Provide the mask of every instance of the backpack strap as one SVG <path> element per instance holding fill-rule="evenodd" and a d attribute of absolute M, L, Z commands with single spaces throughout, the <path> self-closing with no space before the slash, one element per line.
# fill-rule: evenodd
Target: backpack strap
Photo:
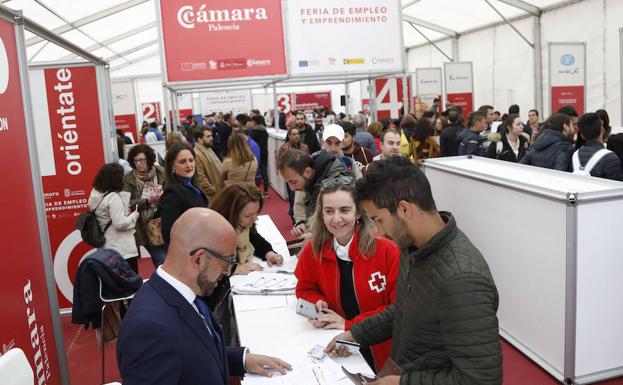
<path fill-rule="evenodd" d="M 501 153 L 503 148 L 503 145 L 502 140 L 500 140 L 496 142 L 496 154 L 498 158 Z"/>
<path fill-rule="evenodd" d="M 584 171 L 590 174 L 591 171 L 604 156 L 611 152 L 610 150 L 604 149 L 600 149 L 600 150 L 593 154 L 587 163 L 584 167 Z M 577 153 L 579 150 L 575 152 Z"/>
<path fill-rule="evenodd" d="M 580 149 L 576 150 L 572 156 L 572 159 L 573 171 L 583 170 L 583 166 L 582 168 L 579 159 L 579 150 Z"/>

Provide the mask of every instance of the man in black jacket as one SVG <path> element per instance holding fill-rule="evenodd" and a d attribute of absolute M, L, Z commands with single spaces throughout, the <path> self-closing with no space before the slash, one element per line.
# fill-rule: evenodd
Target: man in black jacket
<path fill-rule="evenodd" d="M 378 233 L 388 235 L 402 251 L 394 303 L 381 312 L 352 325 L 350 330 L 337 336 L 330 342 L 325 351 L 334 354 L 343 354 L 343 349 L 336 349 L 335 340 L 355 341 L 366 347 L 393 338 L 391 357 L 402 369 L 402 374 L 384 376 L 373 385 L 502 385 L 502 356 L 497 317 L 499 298 L 495 283 L 484 257 L 459 228 L 451 213 L 437 211 L 428 180 L 421 170 L 408 159 L 399 156 L 373 163 L 364 177 L 357 182 L 356 191 L 357 199 L 377 226 Z"/>
<path fill-rule="evenodd" d="M 479 112 L 473 112 L 469 114 L 467 128 L 457 134 L 457 140 L 459 141 L 458 152 L 459 155 L 467 155 L 486 156 L 485 151 L 484 142 L 486 138 L 481 137 L 481 133 L 486 129 L 486 117 Z"/>
<path fill-rule="evenodd" d="M 316 133 L 310 125 L 306 123 L 307 118 L 304 113 L 298 112 L 296 115 L 295 127 L 298 129 L 300 137 L 301 142 L 307 145 L 311 154 L 321 150 L 321 148 Z"/>
<path fill-rule="evenodd" d="M 223 159 L 227 154 L 228 149 L 227 144 L 229 137 L 232 132 L 232 125 L 236 123 L 231 113 L 227 113 L 223 115 L 222 120 L 216 125 L 214 130 L 215 136 L 214 148 L 219 158 Z"/>
<path fill-rule="evenodd" d="M 520 161 L 519 163 L 562 171 L 571 171 L 571 158 L 574 150 L 572 140 L 574 133 L 571 119 L 568 115 L 560 113 L 555 113 L 549 117 L 543 125 L 541 133 L 537 138 L 533 148 Z"/>
<path fill-rule="evenodd" d="M 574 153 L 573 167 L 575 173 L 580 169 L 584 170 L 592 176 L 614 180 L 623 181 L 623 171 L 618 156 L 613 152 L 604 149 L 603 138 L 603 130 L 602 123 L 598 115 L 594 113 L 587 113 L 580 118 L 578 123 L 580 134 L 585 141 L 584 145 Z M 601 159 L 595 158 L 592 163 L 590 160 L 599 156 Z M 599 151 L 603 151 L 600 155 L 596 155 Z M 585 169 L 588 165 L 589 169 Z M 596 162 L 596 164 L 590 164 Z"/>
<path fill-rule="evenodd" d="M 293 149 L 285 154 L 279 165 L 279 169 L 283 177 L 290 189 L 296 192 L 295 198 L 294 209 L 295 225 L 291 232 L 295 236 L 300 236 L 308 232 L 307 223 L 315 211 L 316 199 L 320 191 L 322 181 L 331 178 L 336 178 L 342 176 L 354 176 L 351 172 L 347 171 L 340 160 L 325 150 L 319 152 L 314 157 L 302 151 Z"/>
<path fill-rule="evenodd" d="M 263 196 L 268 197 L 269 182 L 267 166 L 268 166 L 268 134 L 264 117 L 260 114 L 256 114 L 251 118 L 252 124 L 252 128 L 250 131 L 251 138 L 256 141 L 260 148 L 260 155 L 259 170 L 263 185 Z"/>
<path fill-rule="evenodd" d="M 462 114 L 456 109 L 449 109 L 447 117 L 449 124 L 440 134 L 440 143 L 441 157 L 458 156 L 458 147 L 457 134 L 464 130 L 464 127 L 461 122 Z"/>

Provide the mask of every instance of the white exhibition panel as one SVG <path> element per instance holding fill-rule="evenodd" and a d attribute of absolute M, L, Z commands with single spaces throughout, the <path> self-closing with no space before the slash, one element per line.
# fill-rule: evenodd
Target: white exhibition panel
<path fill-rule="evenodd" d="M 453 157 L 426 161 L 424 170 L 431 184 L 438 210 L 452 211 L 459 226 L 479 249 L 489 264 L 500 295 L 499 317 L 501 334 L 514 345 L 557 378 L 572 377 L 578 383 L 589 383 L 623 374 L 623 351 L 619 348 L 623 337 L 623 305 L 619 298 L 623 288 L 619 273 L 623 268 L 620 249 L 615 243 L 623 223 L 623 218 L 612 214 L 623 211 L 623 183 L 482 158 Z M 577 204 L 569 206 L 565 198 L 570 192 L 577 193 Z M 575 346 L 570 357 L 564 346 Z M 575 227 L 575 235 L 570 232 Z"/>
<path fill-rule="evenodd" d="M 113 108 L 114 115 L 120 115 L 135 114 L 136 100 L 133 81 L 113 82 L 111 85 Z"/>
<path fill-rule="evenodd" d="M 473 66 L 471 62 L 449 62 L 444 64 L 444 82 L 447 94 L 464 93 L 468 93 L 473 92 Z"/>
<path fill-rule="evenodd" d="M 550 82 L 550 86 L 585 86 L 585 46 L 581 43 L 551 43 L 550 48 L 551 58 L 550 69 L 551 67 Z"/>
<path fill-rule="evenodd" d="M 268 171 L 270 184 L 282 199 L 287 200 L 288 198 L 285 180 L 281 174 L 279 173 L 277 161 L 277 154 L 281 145 L 285 144 L 286 131 L 274 128 L 268 128 L 269 135 L 268 144 Z"/>
<path fill-rule="evenodd" d="M 337 2 L 330 0 L 288 0 L 286 4 L 286 38 L 289 74 L 294 75 L 302 75 L 336 73 L 377 72 L 398 72 L 403 70 L 403 57 L 401 7 L 400 0 L 344 0 Z M 338 36 L 341 44 L 332 44 Z"/>
<path fill-rule="evenodd" d="M 437 67 L 435 68 L 416 68 L 415 75 L 414 89 L 412 94 L 417 96 L 432 95 L 438 96 L 443 94 L 443 76 L 441 67 Z"/>
<path fill-rule="evenodd" d="M 608 370 L 612 368 L 623 367 L 623 350 L 621 346 L 623 339 L 623 301 L 619 298 L 623 292 L 623 281 L 620 276 L 623 269 L 623 260 L 620 247 L 613 247 L 620 238 L 620 232 L 623 227 L 623 216 L 614 213 L 623 213 L 623 200 L 578 205 L 578 219 L 577 240 L 578 244 L 577 279 L 577 304 L 576 375 L 581 376 Z"/>
<path fill-rule="evenodd" d="M 458 226 L 483 254 L 490 268 L 498 289 L 500 301 L 498 315 L 500 330 L 505 337 L 509 336 L 537 355 L 539 359 L 557 371 L 557 377 L 561 378 L 564 364 L 565 284 L 566 249 L 565 244 L 565 205 L 506 188 L 426 167 L 425 171 L 430 183 L 438 210 L 449 211 L 455 216 Z M 536 241 L 538 234 L 548 234 L 548 242 Z"/>
<path fill-rule="evenodd" d="M 52 136 L 50 124 L 49 111 L 46 90 L 46 86 L 43 67 L 35 69 L 29 69 L 29 81 L 33 122 L 36 133 L 35 138 L 37 149 L 41 177 L 57 175 L 56 174 Z"/>

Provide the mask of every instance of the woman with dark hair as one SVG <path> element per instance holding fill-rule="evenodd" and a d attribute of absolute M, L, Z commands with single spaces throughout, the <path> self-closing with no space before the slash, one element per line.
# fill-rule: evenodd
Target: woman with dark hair
<path fill-rule="evenodd" d="M 600 119 L 602 123 L 603 131 L 603 139 L 604 143 L 607 143 L 609 137 L 612 131 L 612 127 L 610 125 L 609 115 L 605 109 L 598 109 L 598 110 L 594 112 L 597 114 Z"/>
<path fill-rule="evenodd" d="M 208 199 L 201 190 L 194 184 L 193 179 L 195 172 L 195 164 L 194 151 L 182 143 L 176 143 L 171 146 L 166 155 L 165 160 L 165 171 L 166 187 L 160 199 L 157 212 L 154 217 L 161 217 L 161 230 L 164 241 L 167 245 L 170 240 L 170 232 L 174 222 L 187 210 L 194 207 L 208 207 Z"/>
<path fill-rule="evenodd" d="M 423 159 L 440 157 L 440 147 L 433 135 L 433 124 L 429 118 L 425 118 L 423 117 L 416 122 L 410 141 L 410 156 L 412 161 L 417 164 L 421 164 Z"/>
<path fill-rule="evenodd" d="M 210 205 L 210 208 L 218 212 L 229 221 L 236 231 L 238 236 L 237 241 L 238 262 L 232 273 L 245 275 L 252 271 L 261 270 L 261 266 L 251 261 L 254 255 L 266 261 L 269 266 L 275 264 L 280 266 L 283 262 L 283 256 L 275 253 L 270 243 L 265 240 L 255 229 L 255 223 L 264 203 L 263 197 L 256 186 L 248 184 L 234 184 L 227 187 L 218 194 Z"/>
<path fill-rule="evenodd" d="M 258 168 L 258 163 L 244 135 L 239 133 L 232 133 L 228 140 L 228 152 L 226 157 L 223 161 L 221 172 L 222 178 L 226 186 L 235 183 L 247 183 L 254 184 L 255 178 Z"/>
<path fill-rule="evenodd" d="M 373 222 L 365 213 L 361 204 L 355 200 L 355 185 L 353 177 L 337 177 L 323 180 L 317 202 L 315 213 L 311 221 L 311 238 L 301 253 L 295 272 L 297 279 L 296 296 L 315 304 L 318 314 L 317 319 L 309 321 L 316 328 L 349 330 L 351 325 L 381 312 L 388 306 L 394 302 L 400 252 L 397 246 L 388 239 L 374 236 L 376 229 Z M 360 350 L 370 367 L 380 370 L 391 351 L 392 340 L 388 340 Z"/>
<path fill-rule="evenodd" d="M 572 171 L 572 166 L 571 159 L 574 151 L 573 142 L 574 130 L 572 120 L 570 116 L 563 113 L 554 113 L 543 123 L 540 133 L 532 148 L 520 161 L 519 163 L 540 167 L 564 171 Z"/>
<path fill-rule="evenodd" d="M 109 163 L 102 166 L 98 172 L 92 184 L 92 188 L 87 204 L 90 209 L 94 211 L 100 228 L 104 233 L 106 242 L 102 248 L 114 250 L 127 260 L 134 271 L 138 273 L 138 252 L 134 237 L 135 225 L 140 214 L 136 211 L 130 213 L 129 207 L 124 204 L 120 194 L 123 187 L 123 179 L 124 171 L 122 166 L 117 163 Z"/>
<path fill-rule="evenodd" d="M 487 157 L 517 163 L 525 156 L 529 146 L 529 141 L 523 133 L 524 126 L 519 115 L 515 114 L 511 114 L 501 123 L 500 127 L 501 133 L 491 133 L 489 136 L 490 144 L 487 150 Z"/>
<path fill-rule="evenodd" d="M 146 224 L 153 218 L 162 194 L 165 176 L 163 168 L 156 164 L 156 155 L 154 151 L 150 146 L 143 144 L 138 144 L 131 148 L 128 154 L 128 159 L 133 170 L 126 174 L 123 179 L 123 190 L 130 193 L 130 207 L 136 207 L 140 214 L 140 220 L 137 222 L 135 236 L 137 247 L 140 252 L 140 246 L 144 246 L 150 255 L 155 268 L 163 263 L 166 253 L 166 248 L 162 246 L 154 246 L 149 243 L 145 231 Z"/>

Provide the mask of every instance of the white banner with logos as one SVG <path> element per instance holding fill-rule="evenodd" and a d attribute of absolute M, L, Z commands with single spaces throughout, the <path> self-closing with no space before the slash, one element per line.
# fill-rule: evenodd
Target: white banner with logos
<path fill-rule="evenodd" d="M 401 9 L 400 0 L 342 0 L 338 2 L 331 0 L 288 0 L 286 16 L 287 34 L 287 49 L 289 60 L 289 71 L 291 75 L 299 75 L 364 72 L 403 72 L 403 55 Z M 340 44 L 334 43 L 339 38 Z"/>
<path fill-rule="evenodd" d="M 448 62 L 444 64 L 444 77 L 446 90 L 446 94 L 467 93 L 473 93 L 473 77 L 472 62 Z"/>
<path fill-rule="evenodd" d="M 551 68 L 550 73 L 550 85 L 554 87 L 559 86 L 585 86 L 585 43 L 550 43 L 549 47 L 550 51 L 550 64 Z"/>
<path fill-rule="evenodd" d="M 417 68 L 415 72 L 416 84 L 415 95 L 419 96 L 432 95 L 438 96 L 443 94 L 442 69 L 438 67 L 434 68 Z"/>
<path fill-rule="evenodd" d="M 235 91 L 225 91 L 200 93 L 201 109 L 202 114 L 208 114 L 214 112 L 221 112 L 225 113 L 229 112 L 238 113 L 248 113 L 252 108 L 252 96 L 250 90 L 237 90 Z"/>

